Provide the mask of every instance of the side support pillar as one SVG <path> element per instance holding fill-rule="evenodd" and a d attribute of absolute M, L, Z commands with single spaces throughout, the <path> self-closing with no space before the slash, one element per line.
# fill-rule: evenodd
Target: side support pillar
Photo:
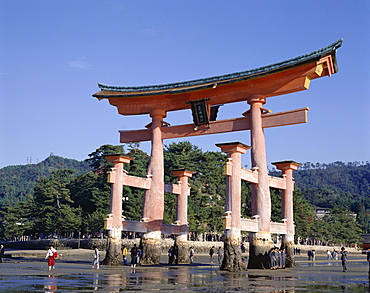
<path fill-rule="evenodd" d="M 249 233 L 249 240 L 250 244 L 248 268 L 255 269 L 268 268 L 269 266 L 268 252 L 272 245 L 270 230 L 271 206 L 271 201 L 269 187 L 268 172 L 266 160 L 266 153 L 264 133 L 262 125 L 262 107 L 266 102 L 266 97 L 259 95 L 253 95 L 248 97 L 247 101 L 250 106 L 249 116 L 250 114 L 251 143 L 252 147 L 251 152 L 251 158 L 252 168 L 258 168 L 258 184 L 252 184 L 252 216 L 259 216 L 259 220 L 258 233 Z"/>
<path fill-rule="evenodd" d="M 240 249 L 241 241 L 241 154 L 243 154 L 251 147 L 238 142 L 233 143 L 217 144 L 220 149 L 227 154 L 229 161 L 229 165 L 231 162 L 231 175 L 227 174 L 227 189 L 226 196 L 227 208 L 226 212 L 231 214 L 231 226 L 229 229 L 225 229 L 224 234 L 224 257 L 220 269 L 225 271 L 236 272 L 245 270 L 245 266 L 243 266 L 241 256 L 241 247 Z"/>
<path fill-rule="evenodd" d="M 192 177 L 195 172 L 183 169 L 181 170 L 173 170 L 172 173 L 173 176 L 177 177 L 181 185 L 181 192 L 177 198 L 177 217 L 176 221 L 179 226 L 180 224 L 180 234 L 176 238 L 176 244 L 178 248 L 178 263 L 189 263 L 188 251 L 189 247 L 188 246 L 188 235 L 189 231 L 188 224 L 188 199 L 187 199 L 189 192 L 188 178 Z"/>
<path fill-rule="evenodd" d="M 143 235 L 141 243 L 143 250 L 143 256 L 141 260 L 142 264 L 150 265 L 159 264 L 161 253 L 160 247 L 161 237 L 161 228 L 163 220 L 164 204 L 164 164 L 163 155 L 162 132 L 161 130 L 163 118 L 167 116 L 165 110 L 156 109 L 151 111 L 150 115 L 152 118 L 151 130 L 152 136 L 152 143 L 150 167 L 151 170 L 152 180 L 150 191 L 146 193 L 144 200 L 143 208 L 145 221 L 148 221 L 148 232 Z"/>
<path fill-rule="evenodd" d="M 108 265 L 122 265 L 121 245 L 122 223 L 123 219 L 122 214 L 122 207 L 123 185 L 123 171 L 124 173 L 123 164 L 125 163 L 129 163 L 131 159 L 122 155 L 106 155 L 105 157 L 109 162 L 113 163 L 113 167 L 111 172 L 109 174 L 108 182 L 112 183 L 111 184 L 111 190 L 110 213 L 106 221 L 106 228 L 109 232 L 108 233 L 108 244 L 105 258 L 101 264 Z"/>
<path fill-rule="evenodd" d="M 293 170 L 297 170 L 297 168 L 302 164 L 292 161 L 284 161 L 280 162 L 276 162 L 272 163 L 277 169 L 281 170 L 284 177 L 286 181 L 286 188 L 283 192 L 282 197 L 282 218 L 287 220 L 287 234 L 283 235 L 282 240 L 282 246 L 286 252 L 286 267 L 290 268 L 295 267 L 294 254 L 294 237 L 295 231 L 293 217 L 293 197 L 294 183 L 292 174 Z"/>

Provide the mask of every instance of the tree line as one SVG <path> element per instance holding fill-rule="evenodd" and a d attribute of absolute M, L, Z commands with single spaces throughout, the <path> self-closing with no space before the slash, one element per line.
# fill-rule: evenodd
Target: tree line
<path fill-rule="evenodd" d="M 48 175 L 35 180 L 31 191 L 13 200 L 4 200 L 5 196 L 0 196 L 0 216 L 2 225 L 0 225 L 0 238 L 13 239 L 20 236 L 45 237 L 75 237 L 86 234 L 91 235 L 103 230 L 104 219 L 109 212 L 110 187 L 106 176 L 112 166 L 105 160 L 104 155 L 120 153 L 132 157 L 131 163 L 124 166 L 129 175 L 145 177 L 150 157 L 139 148 L 139 144 L 118 145 L 120 146 L 104 145 L 90 154 L 78 171 L 73 167 L 51 169 Z M 294 194 L 294 217 L 297 239 L 316 239 L 327 242 L 352 244 L 358 242 L 362 227 L 367 229 L 368 222 L 367 217 L 370 208 L 369 201 L 365 200 L 366 190 L 362 186 L 354 191 L 360 191 L 358 196 L 348 191 L 344 191 L 348 196 L 343 197 L 344 185 L 339 193 L 323 193 L 327 188 L 339 188 L 329 184 L 310 187 L 306 182 L 310 176 L 318 177 L 325 183 L 325 175 L 321 169 L 305 168 L 301 171 L 295 171 L 294 176 L 297 184 Z M 226 189 L 225 177 L 223 173 L 223 166 L 226 161 L 226 156 L 220 152 L 203 151 L 189 142 L 185 141 L 164 146 L 164 154 L 165 182 L 177 183 L 177 179 L 170 174 L 173 169 L 186 169 L 197 171 L 189 180 L 191 191 L 188 201 L 188 218 L 190 229 L 193 233 L 222 233 L 223 229 L 222 217 L 224 212 Z M 124 186 L 123 215 L 129 220 L 140 220 L 143 194 L 143 190 Z M 165 204 L 164 223 L 174 223 L 176 214 L 176 195 L 165 193 Z M 251 184 L 242 181 L 242 217 L 251 217 Z M 272 221 L 281 221 L 281 190 L 271 189 L 272 211 Z M 369 164 L 348 167 L 348 172 L 355 172 L 352 168 L 360 168 L 357 175 L 365 178 L 350 178 L 344 182 L 370 182 L 366 177 L 369 172 Z M 330 214 L 320 220 L 315 217 L 315 205 L 331 208 Z M 344 176 L 336 174 L 341 171 L 332 171 L 339 177 Z M 354 218 L 353 214 L 358 212 L 359 217 Z M 342 165 L 336 169 L 346 170 Z M 303 173 L 308 171 L 314 174 Z M 83 168 L 88 168 L 84 173 Z M 4 185 L 4 181 L 0 181 Z"/>

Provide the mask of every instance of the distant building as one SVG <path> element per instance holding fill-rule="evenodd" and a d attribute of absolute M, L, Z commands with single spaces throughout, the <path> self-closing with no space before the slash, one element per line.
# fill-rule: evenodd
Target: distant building
<path fill-rule="evenodd" d="M 319 220 L 330 214 L 330 209 L 326 208 L 324 208 L 316 206 L 315 209 L 315 218 Z"/>
<path fill-rule="evenodd" d="M 329 208 L 324 208 L 316 206 L 315 209 L 315 218 L 316 220 L 320 220 L 324 218 L 326 216 L 330 217 L 330 214 L 331 212 Z M 357 215 L 356 213 L 348 213 L 347 216 L 352 217 L 354 221 L 356 221 Z"/>

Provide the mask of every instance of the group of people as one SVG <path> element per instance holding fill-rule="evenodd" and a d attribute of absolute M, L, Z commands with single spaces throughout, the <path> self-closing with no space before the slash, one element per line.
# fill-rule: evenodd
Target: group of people
<path fill-rule="evenodd" d="M 342 263 L 343 272 L 347 272 L 348 270 L 347 264 L 348 256 L 348 252 L 343 246 L 340 253 L 341 255 L 340 259 Z M 329 251 L 331 250 L 327 250 L 326 255 L 327 253 L 327 260 L 338 260 L 339 254 L 335 249 L 331 252 Z M 307 253 L 309 262 L 310 261 L 315 261 L 316 259 L 316 255 L 315 250 L 309 250 Z"/>
<path fill-rule="evenodd" d="M 169 258 L 168 263 L 169 264 L 171 265 L 175 263 L 176 264 L 178 264 L 178 256 L 179 252 L 177 244 L 174 245 L 169 248 L 168 253 Z"/>
<path fill-rule="evenodd" d="M 338 256 L 339 254 L 334 248 L 332 252 L 329 251 L 331 250 L 327 250 L 327 259 L 330 260 L 338 260 Z"/>
<path fill-rule="evenodd" d="M 283 269 L 285 268 L 286 260 L 286 253 L 284 248 L 279 249 L 278 247 L 273 247 L 271 250 L 270 248 L 269 255 L 270 269 L 274 270 L 275 269 Z"/>
<path fill-rule="evenodd" d="M 218 247 L 217 252 L 217 260 L 219 265 L 223 264 L 222 263 L 223 257 L 223 249 L 220 247 Z M 210 262 L 213 263 L 214 261 L 214 256 L 216 252 L 215 246 L 212 246 L 209 251 L 210 258 Z"/>
<path fill-rule="evenodd" d="M 314 250 L 308 250 L 307 252 L 308 260 L 311 261 L 315 261 L 316 257 L 316 251 Z"/>
<path fill-rule="evenodd" d="M 137 265 L 141 264 L 140 263 L 140 260 L 143 254 L 143 253 L 142 249 L 135 244 L 134 244 L 130 251 L 131 261 L 131 268 L 135 269 Z M 128 254 L 128 250 L 124 244 L 121 249 L 122 253 L 123 263 L 123 265 L 127 265 L 128 263 L 127 258 Z"/>
<path fill-rule="evenodd" d="M 284 269 L 286 262 L 286 253 L 284 248 L 272 247 L 269 252 L 269 257 L 270 269 Z M 131 268 L 135 269 L 140 262 L 143 252 L 135 243 L 130 251 L 131 259 Z M 48 261 L 48 270 L 55 270 L 55 260 L 59 257 L 58 253 L 53 245 L 50 245 L 45 257 Z M 178 264 L 178 246 L 175 244 L 168 250 L 169 264 Z M 344 273 L 348 271 L 347 265 L 348 253 L 343 246 L 340 251 L 343 270 Z M 99 269 L 99 264 L 100 254 L 97 246 L 93 246 L 94 251 L 93 268 Z M 334 249 L 331 253 L 328 249 L 327 252 L 327 260 L 338 260 L 339 253 Z M 121 248 L 123 261 L 123 265 L 127 265 L 128 263 L 127 259 L 128 253 L 127 247 L 124 244 Z M 309 250 L 307 253 L 309 261 L 315 261 L 316 254 L 315 250 Z M 189 247 L 189 262 L 193 264 L 195 252 L 193 247 Z M 221 265 L 223 257 L 223 251 L 220 246 L 217 251 L 219 265 Z M 210 261 L 213 264 L 215 252 L 215 248 L 213 245 L 209 251 Z M 5 249 L 3 243 L 0 246 L 0 261 L 2 263 Z M 367 253 L 367 259 L 370 269 L 370 247 Z"/>

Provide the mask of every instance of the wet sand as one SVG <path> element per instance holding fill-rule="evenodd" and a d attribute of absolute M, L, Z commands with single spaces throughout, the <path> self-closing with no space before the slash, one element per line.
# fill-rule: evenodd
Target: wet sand
<path fill-rule="evenodd" d="M 325 254 L 317 255 L 316 262 L 308 261 L 305 256 L 296 256 L 297 268 L 291 269 L 267 270 L 250 270 L 239 273 L 228 273 L 220 271 L 217 264 L 211 263 L 207 255 L 197 255 L 194 264 L 176 265 L 167 265 L 167 255 L 162 255 L 161 264 L 157 266 L 138 266 L 134 272 L 129 266 L 101 266 L 99 270 L 92 269 L 93 250 L 58 250 L 62 255 L 56 264 L 56 270 L 48 271 L 47 263 L 44 259 L 46 251 L 6 251 L 13 256 L 5 259 L 0 265 L 1 274 L 0 281 L 0 292 L 120 292 L 124 291 L 157 292 L 368 292 L 368 265 L 365 255 L 357 254 L 350 255 L 348 266 L 350 271 L 343 273 L 340 261 L 327 261 Z M 104 258 L 103 251 L 100 259 Z"/>

